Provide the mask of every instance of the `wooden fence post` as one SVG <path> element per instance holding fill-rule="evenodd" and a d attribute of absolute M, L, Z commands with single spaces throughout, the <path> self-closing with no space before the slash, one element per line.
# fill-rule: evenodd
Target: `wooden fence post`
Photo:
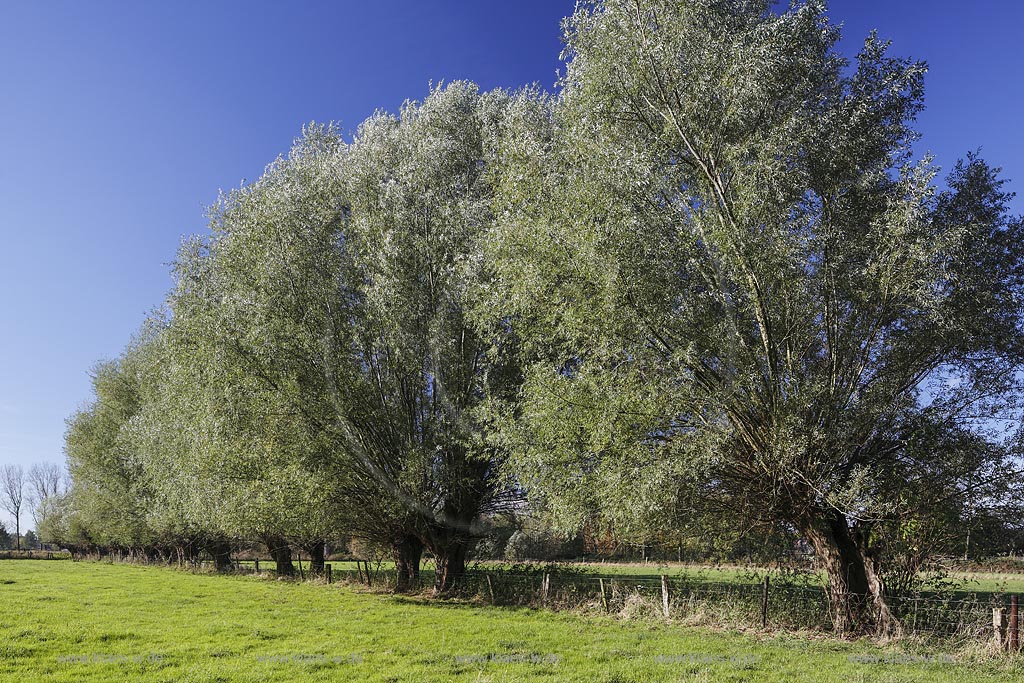
<path fill-rule="evenodd" d="M 599 583 L 603 608 L 606 613 L 609 611 L 609 606 L 608 601 L 606 595 L 604 583 L 603 578 L 599 578 Z"/>
<path fill-rule="evenodd" d="M 333 576 L 332 575 L 332 565 L 328 563 L 324 564 L 324 570 L 327 584 L 331 584 Z"/>
<path fill-rule="evenodd" d="M 766 574 L 763 578 L 761 607 L 762 615 L 762 628 L 767 628 L 768 620 L 769 588 L 769 576 Z"/>
<path fill-rule="evenodd" d="M 1001 607 L 997 607 L 993 609 L 993 627 L 994 633 L 993 635 L 996 646 L 1001 650 L 1005 647 L 1006 641 L 1006 619 L 1005 608 Z"/>
<path fill-rule="evenodd" d="M 670 604 L 668 584 L 666 575 L 661 575 L 661 582 L 662 600 L 663 614 L 666 619 L 669 617 L 669 608 Z"/>
<path fill-rule="evenodd" d="M 260 572 L 259 564 L 259 560 L 255 558 L 254 563 L 254 573 L 259 574 Z"/>
<path fill-rule="evenodd" d="M 1018 610 L 1018 595 L 1014 594 L 1011 598 L 1009 630 L 1009 648 L 1011 652 L 1016 653 L 1019 649 L 1019 633 Z"/>
<path fill-rule="evenodd" d="M 491 576 L 491 575 L 487 573 L 486 578 L 491 604 L 494 605 L 496 601 L 495 600 Z"/>

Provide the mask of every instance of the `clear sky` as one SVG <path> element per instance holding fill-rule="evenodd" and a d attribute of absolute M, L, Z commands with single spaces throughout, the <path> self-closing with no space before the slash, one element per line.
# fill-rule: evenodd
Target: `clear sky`
<path fill-rule="evenodd" d="M 337 120 L 349 131 L 377 108 L 395 110 L 405 98 L 423 98 L 430 81 L 472 79 L 485 88 L 514 87 L 533 82 L 552 88 L 560 62 L 560 18 L 571 12 L 574 0 L 421 0 L 305 2 L 23 2 L 0 0 L 0 462 L 62 461 L 64 419 L 90 397 L 88 369 L 96 360 L 117 355 L 149 309 L 160 303 L 169 285 L 168 267 L 182 235 L 205 231 L 204 210 L 219 190 L 259 176 L 264 165 L 288 148 L 304 122 Z M 853 55 L 870 27 L 894 41 L 893 52 L 929 61 L 927 109 L 920 118 L 921 150 L 932 150 L 944 168 L 976 146 L 1024 191 L 1024 142 L 1020 133 L 1023 3 L 1000 0 L 832 0 L 832 20 L 845 23 L 843 51 Z"/>

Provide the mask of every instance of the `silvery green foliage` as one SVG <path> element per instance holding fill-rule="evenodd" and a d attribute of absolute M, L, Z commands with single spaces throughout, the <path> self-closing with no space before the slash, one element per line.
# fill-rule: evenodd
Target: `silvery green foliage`
<path fill-rule="evenodd" d="M 748 522 L 812 529 L 825 518 L 863 526 L 921 512 L 921 504 L 966 505 L 966 490 L 999 472 L 1007 449 L 989 444 L 971 465 L 914 437 L 940 425 L 964 441 L 999 437 L 982 428 L 1016 416 L 1012 405 L 1021 355 L 1021 221 L 1007 214 L 1007 196 L 995 171 L 973 155 L 938 189 L 930 159 L 912 160 L 913 120 L 922 105 L 924 64 L 889 57 L 886 44 L 872 34 L 852 65 L 834 50 L 839 35 L 820 2 L 798 2 L 778 15 L 764 2 L 677 0 L 608 0 L 582 4 L 566 25 L 568 67 L 561 98 L 548 115 L 529 118 L 502 151 L 513 163 L 501 188 L 504 213 L 490 244 L 502 286 L 493 301 L 512 318 L 532 357 L 521 405 L 505 413 L 505 433 L 520 445 L 519 470 L 526 485 L 545 497 L 572 527 L 598 511 L 616 528 L 665 529 L 678 514 L 736 514 Z"/>
<path fill-rule="evenodd" d="M 330 127 L 309 127 L 288 157 L 276 160 L 258 181 L 224 197 L 212 211 L 214 235 L 210 241 L 190 240 L 180 250 L 176 286 L 169 303 L 173 313 L 166 322 L 162 393 L 150 406 L 150 453 L 154 475 L 161 479 L 169 522 L 176 520 L 226 537 L 287 538 L 304 544 L 332 534 L 339 516 L 333 482 L 320 461 L 328 448 L 318 418 L 303 401 L 302 387 L 309 373 L 301 355 L 311 347 L 319 353 L 320 340 L 309 332 L 320 332 L 317 292 L 306 288 L 334 278 L 330 263 L 331 242 L 316 242 L 327 236 L 322 228 L 337 217 L 330 181 L 334 154 L 341 146 L 337 135 Z"/>
<path fill-rule="evenodd" d="M 173 374 L 160 415 L 173 418 L 164 431 L 184 443 L 167 457 L 168 482 L 193 482 L 195 517 L 217 520 L 227 530 L 294 536 L 300 524 L 327 524 L 389 542 L 409 533 L 444 543 L 448 537 L 467 539 L 480 514 L 501 503 L 495 492 L 499 451 L 484 441 L 478 410 L 508 364 L 468 317 L 487 272 L 479 239 L 491 222 L 490 158 L 508 96 L 501 93 L 482 95 L 469 83 L 435 89 L 423 103 L 407 103 L 398 117 L 378 113 L 362 125 L 350 145 L 342 142 L 333 127 L 308 127 L 289 155 L 270 165 L 258 181 L 224 196 L 212 212 L 212 238 L 183 246 L 169 324 Z M 322 509 L 330 514 L 308 522 Z"/>
<path fill-rule="evenodd" d="M 509 97 L 501 92 L 480 95 L 471 84 L 457 83 L 434 91 L 422 104 L 408 103 L 397 118 L 380 114 L 361 125 L 346 161 L 346 219 L 344 227 L 345 251 L 355 270 L 361 311 L 357 330 L 360 358 L 369 387 L 366 407 L 383 413 L 379 419 L 392 422 L 373 450 L 376 464 L 397 485 L 397 494 L 420 511 L 427 539 L 451 533 L 465 538 L 480 514 L 498 504 L 495 488 L 501 452 L 486 442 L 477 410 L 495 387 L 502 390 L 507 368 L 499 350 L 494 350 L 470 315 L 488 273 L 479 241 L 491 223 L 493 148 Z"/>
<path fill-rule="evenodd" d="M 134 340 L 118 360 L 97 363 L 92 373 L 94 400 L 69 419 L 64 447 L 73 484 L 62 505 L 59 541 L 76 545 L 102 545 L 126 548 L 148 545 L 158 541 L 158 535 L 147 522 L 148 503 L 152 494 L 144 469 L 135 430 L 147 389 L 145 367 L 150 349 L 144 337 Z"/>

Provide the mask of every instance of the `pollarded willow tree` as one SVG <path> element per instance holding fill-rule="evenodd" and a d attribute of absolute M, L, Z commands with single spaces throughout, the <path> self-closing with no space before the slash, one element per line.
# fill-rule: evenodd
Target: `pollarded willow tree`
<path fill-rule="evenodd" d="M 281 418 L 278 430 L 293 429 L 302 438 L 266 443 L 283 462 L 298 462 L 307 471 L 324 473 L 339 511 L 338 528 L 394 547 L 400 590 L 416 577 L 424 546 L 436 557 L 436 590 L 445 592 L 462 573 L 483 516 L 503 504 L 498 471 L 503 453 L 487 441 L 478 409 L 496 389 L 502 390 L 518 376 L 506 355 L 481 330 L 491 329 L 469 314 L 487 277 L 480 240 L 492 221 L 490 169 L 509 96 L 502 93 L 481 95 L 472 84 L 458 83 L 434 90 L 424 102 L 406 104 L 399 117 L 380 114 L 363 123 L 351 145 L 343 143 L 332 128 L 310 127 L 288 156 L 273 163 L 256 183 L 226 195 L 213 212 L 213 239 L 191 256 L 172 308 L 195 329 L 188 334 L 210 364 L 203 381 L 228 388 L 222 399 L 243 409 L 257 401 L 270 401 Z M 247 419 L 245 453 L 269 435 L 258 432 L 268 421 Z"/>
<path fill-rule="evenodd" d="M 359 315 L 355 336 L 364 391 L 358 412 L 371 411 L 373 422 L 351 422 L 351 435 L 364 466 L 383 480 L 392 497 L 414 513 L 414 534 L 435 556 L 435 590 L 445 592 L 465 571 L 466 554 L 481 533 L 484 515 L 501 510 L 510 498 L 499 477 L 505 452 L 489 440 L 481 409 L 492 396 L 506 394 L 518 381 L 518 368 L 496 331 L 497 319 L 476 307 L 490 279 L 490 266 L 484 261 L 482 240 L 493 221 L 493 181 L 500 138 L 507 134 L 506 115 L 519 99 L 503 92 L 479 93 L 475 85 L 459 82 L 434 90 L 421 104 L 406 103 L 399 117 L 377 114 L 360 127 L 345 163 L 344 223 L 341 234 L 353 272 Z"/>
<path fill-rule="evenodd" d="M 922 107 L 924 64 L 887 56 L 887 45 L 870 35 L 852 66 L 835 51 L 840 31 L 828 22 L 824 2 L 798 2 L 779 15 L 763 0 L 607 0 L 582 4 L 567 25 L 567 75 L 548 133 L 541 124 L 510 141 L 507 153 L 520 167 L 506 172 L 501 201 L 511 208 L 493 237 L 493 261 L 501 270 L 503 306 L 536 360 L 506 431 L 521 445 L 518 470 L 526 483 L 569 517 L 594 509 L 621 523 L 668 525 L 676 511 L 705 510 L 734 516 L 744 524 L 790 527 L 809 539 L 827 573 L 835 627 L 841 632 L 894 625 L 884 584 L 885 538 L 905 519 L 990 498 L 1005 475 L 1010 443 L 1005 438 L 1021 356 L 1023 224 L 1007 212 L 1008 195 L 995 171 L 974 155 L 956 167 L 940 191 L 930 160 L 912 160 L 913 119 Z"/>
<path fill-rule="evenodd" d="M 182 539 L 186 557 L 202 548 L 208 550 L 220 570 L 230 567 L 230 552 L 237 541 L 259 540 L 267 545 L 280 575 L 294 574 L 292 547 L 308 552 L 314 575 L 323 569 L 326 538 L 335 534 L 337 520 L 330 500 L 331 482 L 307 465 L 316 440 L 277 397 L 226 359 L 209 330 L 201 269 L 201 258 L 190 241 L 179 254 L 177 286 L 170 298 L 175 315 L 153 319 L 150 325 L 156 329 L 149 368 L 154 378 L 132 430 L 151 494 L 148 505 L 148 524 L 164 536 Z"/>
<path fill-rule="evenodd" d="M 149 349 L 145 339 L 139 338 L 134 341 L 117 360 L 98 363 L 92 372 L 94 400 L 68 419 L 65 441 L 65 451 L 72 485 L 64 503 L 67 519 L 64 530 L 68 537 L 55 539 L 72 547 L 106 546 L 134 552 L 153 547 L 158 537 L 147 523 L 147 501 L 150 494 L 136 441 L 132 438 L 132 425 L 143 407 L 145 390 L 145 359 Z"/>

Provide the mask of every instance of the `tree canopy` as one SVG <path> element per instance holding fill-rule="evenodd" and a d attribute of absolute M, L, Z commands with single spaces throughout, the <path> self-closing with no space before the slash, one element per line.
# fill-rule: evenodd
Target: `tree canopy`
<path fill-rule="evenodd" d="M 564 531 L 596 526 L 632 540 L 725 532 L 802 536 L 827 572 L 834 623 L 839 631 L 898 628 L 887 601 L 931 554 L 967 528 L 995 523 L 1017 504 L 1024 275 L 1024 220 L 1011 214 L 1005 179 L 977 153 L 970 153 L 942 179 L 932 159 L 915 155 L 915 118 L 924 105 L 924 63 L 893 57 L 889 45 L 871 33 L 852 62 L 837 51 L 840 32 L 818 0 L 776 11 L 767 0 L 598 0 L 581 3 L 566 23 L 566 72 L 556 96 L 531 88 L 483 93 L 466 81 L 433 88 L 425 99 L 367 119 L 349 141 L 332 125 L 312 125 L 257 181 L 225 194 L 211 210 L 211 234 L 182 244 L 168 301 L 119 360 L 96 366 L 94 402 L 70 420 L 67 444 L 73 486 L 61 526 L 93 543 L 203 547 L 226 559 L 232 540 L 259 538 L 287 568 L 293 546 L 322 561 L 325 541 L 341 532 L 391 547 L 403 589 L 416 578 L 424 548 L 437 559 L 436 591 L 450 589 L 492 516 L 528 502 Z"/>
<path fill-rule="evenodd" d="M 853 65 L 837 53 L 838 29 L 828 22 L 823 2 L 798 3 L 777 15 L 764 2 L 609 1 L 583 4 L 567 25 L 568 67 L 556 116 L 556 141 L 522 162 L 541 173 L 515 175 L 508 212 L 494 239 L 507 312 L 537 349 L 525 391 L 509 420 L 523 436 L 522 471 L 558 505 L 574 502 L 567 512 L 600 509 L 618 524 L 644 518 L 655 524 L 708 507 L 757 525 L 790 525 L 810 540 L 829 571 L 838 627 L 843 629 L 866 617 L 845 595 L 872 603 L 875 619 L 888 622 L 875 540 L 879 527 L 946 504 L 984 497 L 1009 455 L 1021 364 L 1022 221 L 1009 215 L 1004 180 L 976 154 L 967 156 L 939 189 L 932 161 L 912 156 L 913 118 L 922 108 L 924 64 L 891 57 L 887 45 L 871 34 Z"/>

